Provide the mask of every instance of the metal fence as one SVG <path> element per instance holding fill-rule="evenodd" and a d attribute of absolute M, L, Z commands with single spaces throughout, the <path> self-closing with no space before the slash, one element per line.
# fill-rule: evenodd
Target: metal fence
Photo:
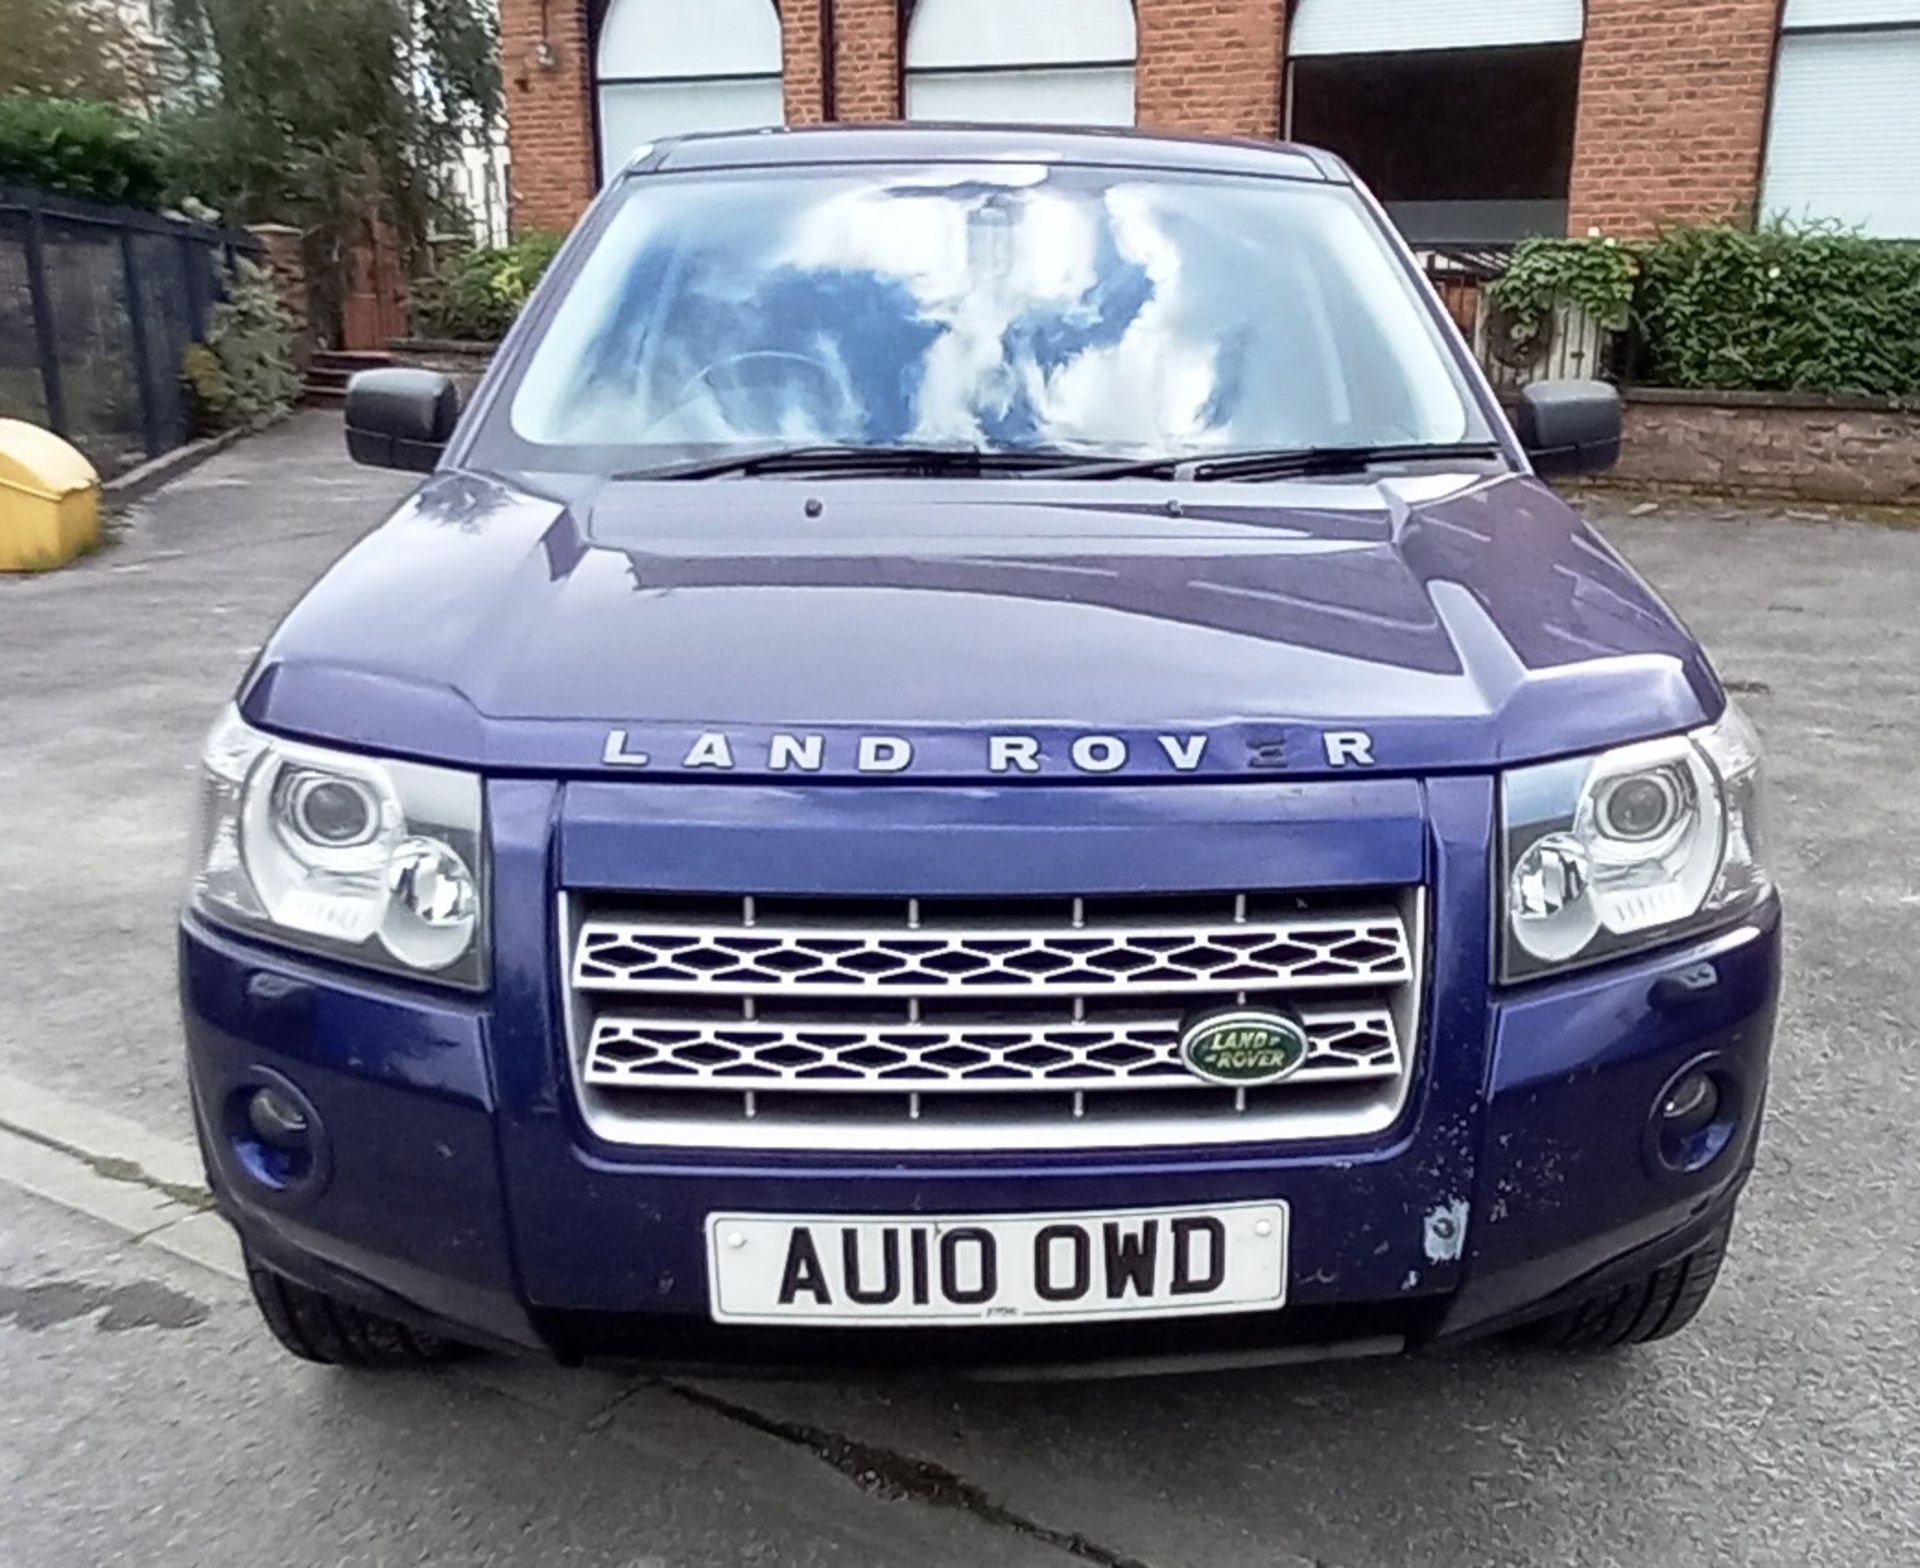
<path fill-rule="evenodd" d="M 1622 342 L 1578 308 L 1559 309 L 1540 327 L 1520 335 L 1512 318 L 1493 299 L 1487 286 L 1503 272 L 1512 258 L 1511 246 L 1418 247 L 1416 255 L 1448 311 L 1459 326 L 1496 391 L 1508 396 L 1535 379 L 1619 378 Z"/>
<path fill-rule="evenodd" d="M 184 349 L 205 337 L 210 309 L 222 296 L 236 253 L 258 254 L 259 244 L 248 234 L 120 207 L 72 200 L 16 188 L 0 188 L 0 415 L 42 424 L 76 444 L 103 473 L 114 473 L 185 442 L 192 434 L 192 414 L 181 375 Z"/>

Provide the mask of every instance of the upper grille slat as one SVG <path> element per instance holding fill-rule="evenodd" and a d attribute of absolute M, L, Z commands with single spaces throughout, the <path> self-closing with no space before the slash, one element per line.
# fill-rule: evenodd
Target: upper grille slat
<path fill-rule="evenodd" d="M 1402 919 L 1390 907 L 1351 914 L 1277 916 L 1242 925 L 1232 920 L 1013 928 L 900 924 L 899 928 L 756 924 L 733 929 L 616 917 L 589 918 L 580 929 L 570 979 L 581 990 L 659 993 L 720 991 L 740 995 L 811 994 L 845 996 L 914 991 L 1008 996 L 1115 990 L 1177 992 L 1381 987 L 1409 980 L 1413 964 Z"/>

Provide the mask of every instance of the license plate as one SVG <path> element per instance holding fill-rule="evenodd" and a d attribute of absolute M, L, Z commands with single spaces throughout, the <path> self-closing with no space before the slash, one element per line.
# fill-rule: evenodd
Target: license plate
<path fill-rule="evenodd" d="M 1285 1302 L 1289 1208 L 1280 1201 L 1215 1206 L 989 1217 L 825 1216 L 712 1214 L 707 1221 L 711 1315 L 720 1322 L 841 1324 L 936 1323 L 979 1325 L 1081 1321 L 1272 1310 Z"/>

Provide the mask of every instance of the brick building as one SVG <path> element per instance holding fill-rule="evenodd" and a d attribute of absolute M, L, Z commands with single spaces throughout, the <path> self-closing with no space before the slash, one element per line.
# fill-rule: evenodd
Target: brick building
<path fill-rule="evenodd" d="M 1920 234 L 1920 0 L 777 0 L 500 0 L 516 224 L 565 227 L 634 145 L 682 130 L 905 118 L 1093 123 L 1301 139 L 1343 152 L 1419 243 L 1495 244 L 1538 232 L 1643 232 L 1668 219 L 1784 213 L 1833 220 L 1893 238 Z"/>

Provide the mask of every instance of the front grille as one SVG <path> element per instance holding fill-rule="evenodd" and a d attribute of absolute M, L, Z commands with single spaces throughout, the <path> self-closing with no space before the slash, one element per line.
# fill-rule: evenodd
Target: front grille
<path fill-rule="evenodd" d="M 911 899 L 577 896 L 564 901 L 572 1063 L 588 1122 L 606 1138 L 632 1143 L 810 1148 L 1021 1148 L 1235 1142 L 1365 1135 L 1389 1124 L 1404 1102 L 1413 1067 L 1421 936 L 1418 892 L 1400 889 L 1367 897 L 1263 893 L 1109 898 Z M 1199 1012 L 1239 1005 L 1287 1007 L 1301 1019 L 1310 1044 L 1305 1064 L 1283 1083 L 1238 1089 L 1211 1084 L 1187 1071 L 1178 1048 L 1185 1023 Z"/>

